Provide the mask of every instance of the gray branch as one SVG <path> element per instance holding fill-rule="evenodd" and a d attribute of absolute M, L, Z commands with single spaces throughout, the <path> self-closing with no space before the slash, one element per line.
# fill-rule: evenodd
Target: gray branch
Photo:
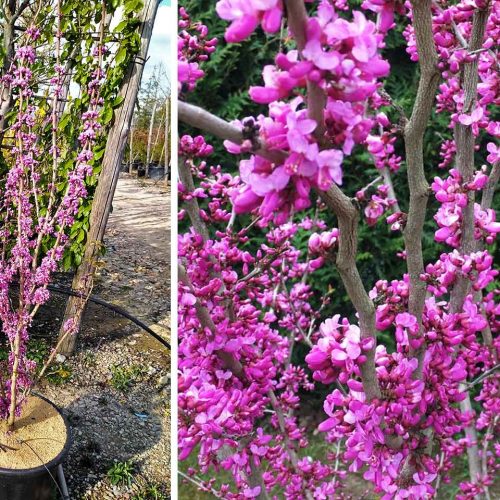
<path fill-rule="evenodd" d="M 422 250 L 422 237 L 429 191 L 429 186 L 425 176 L 423 154 L 423 145 L 424 135 L 431 115 L 438 83 L 440 78 L 437 66 L 437 55 L 433 38 L 431 0 L 412 0 L 413 24 L 416 36 L 420 67 L 420 78 L 415 102 L 411 116 L 404 128 L 404 136 L 408 182 L 410 194 L 409 207 L 407 222 L 404 232 L 404 237 L 407 256 L 407 264 L 410 281 L 409 312 L 417 318 L 420 334 L 422 336 L 422 317 L 426 293 L 426 284 L 420 280 L 420 276 L 424 271 L 424 266 Z M 425 350 L 425 343 L 415 352 L 411 351 L 411 355 L 415 356 L 419 359 L 418 377 L 422 377 L 423 361 Z"/>

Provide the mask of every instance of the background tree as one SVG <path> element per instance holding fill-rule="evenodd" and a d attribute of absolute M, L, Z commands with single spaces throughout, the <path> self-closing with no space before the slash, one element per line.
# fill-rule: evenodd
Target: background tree
<path fill-rule="evenodd" d="M 141 88 L 138 96 L 136 109 L 134 113 L 133 124 L 128 142 L 128 160 L 131 170 L 133 161 L 141 163 L 147 167 L 149 163 L 158 164 L 164 164 L 165 158 L 165 124 L 169 115 L 170 89 L 170 84 L 164 65 L 160 64 L 154 67 L 152 75 Z M 167 151 L 167 158 L 171 152 Z"/>

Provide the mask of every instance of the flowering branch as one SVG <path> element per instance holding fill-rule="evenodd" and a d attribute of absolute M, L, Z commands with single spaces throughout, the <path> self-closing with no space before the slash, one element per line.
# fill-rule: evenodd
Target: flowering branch
<path fill-rule="evenodd" d="M 336 265 L 350 298 L 359 314 L 362 334 L 364 338 L 376 338 L 375 319 L 375 312 L 373 304 L 367 294 L 356 266 L 358 211 L 353 203 L 336 185 L 332 185 L 327 191 L 318 191 L 318 194 L 329 208 L 338 216 L 340 234 L 345 236 L 339 238 L 339 251 L 337 255 Z M 237 127 L 196 106 L 179 101 L 179 120 L 225 140 L 241 144 L 244 140 L 242 133 Z M 375 374 L 374 356 L 375 346 L 367 354 L 367 361 L 362 366 L 362 376 L 367 396 L 370 400 L 375 398 L 379 399 L 381 395 Z M 260 145 L 255 153 L 264 157 L 269 157 L 268 151 Z M 272 151 L 272 157 L 277 157 L 279 153 Z"/>

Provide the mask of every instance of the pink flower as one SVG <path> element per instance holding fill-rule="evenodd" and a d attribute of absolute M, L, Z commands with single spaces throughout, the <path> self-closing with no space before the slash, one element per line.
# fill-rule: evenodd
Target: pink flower
<path fill-rule="evenodd" d="M 279 30 L 281 19 L 281 9 L 279 0 L 219 0 L 216 5 L 216 9 L 217 13 L 221 18 L 232 22 L 226 31 L 225 37 L 227 41 L 231 43 L 240 42 L 247 38 L 253 32 L 260 22 L 262 22 L 262 28 L 269 33 L 273 33 Z"/>
<path fill-rule="evenodd" d="M 338 185 L 342 185 L 342 170 L 341 165 L 344 157 L 342 151 L 332 149 L 330 150 L 324 150 L 320 152 L 317 157 L 317 161 L 319 168 L 317 178 L 317 184 L 321 190 L 327 190 L 333 181 Z"/>
<path fill-rule="evenodd" d="M 419 330 L 419 326 L 416 318 L 412 314 L 406 313 L 401 313 L 396 315 L 395 319 L 396 329 L 396 341 L 402 346 L 408 345 L 415 349 L 419 347 L 423 343 L 423 338 L 417 338 Z"/>
<path fill-rule="evenodd" d="M 491 142 L 487 144 L 487 150 L 490 154 L 487 157 L 487 161 L 492 165 L 500 161 L 500 149 L 495 143 Z"/>
<path fill-rule="evenodd" d="M 375 57 L 377 53 L 378 45 L 377 39 L 375 33 L 375 25 L 371 21 L 367 21 L 364 15 L 358 11 L 353 12 L 354 21 L 351 23 L 343 19 L 339 18 L 327 25 L 324 31 L 327 36 L 330 43 L 335 40 L 341 40 L 353 44 L 352 54 L 359 62 L 366 63 Z"/>
<path fill-rule="evenodd" d="M 314 63 L 319 69 L 333 71 L 338 67 L 341 61 L 341 57 L 339 53 L 329 47 L 323 47 L 321 40 L 322 30 L 318 21 L 314 18 L 309 20 L 307 31 L 308 31 L 308 40 L 302 54 L 304 58 Z"/>
<path fill-rule="evenodd" d="M 468 126 L 472 126 L 473 134 L 477 135 L 479 131 L 479 124 L 484 115 L 484 111 L 482 107 L 478 106 L 469 114 L 462 113 L 458 115 L 458 121 L 463 125 Z"/>
<path fill-rule="evenodd" d="M 254 498 L 258 497 L 261 491 L 261 487 L 259 486 L 257 486 L 253 488 L 248 488 L 244 489 L 243 494 L 245 498 Z"/>
<path fill-rule="evenodd" d="M 364 0 L 361 6 L 365 9 L 368 9 L 379 14 L 379 21 L 376 27 L 382 32 L 386 32 L 394 27 L 394 18 L 395 2 L 388 0 Z"/>

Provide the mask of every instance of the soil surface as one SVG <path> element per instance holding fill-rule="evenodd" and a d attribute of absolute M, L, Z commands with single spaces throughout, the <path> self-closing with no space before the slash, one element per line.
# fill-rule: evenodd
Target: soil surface
<path fill-rule="evenodd" d="M 38 396 L 32 396 L 27 401 L 16 421 L 14 432 L 9 432 L 7 421 L 0 422 L 0 434 L 2 438 L 2 445 L 8 451 L 0 453 L 0 467 L 10 469 L 27 469 L 39 467 L 41 462 L 48 463 L 53 460 L 63 451 L 67 438 L 67 429 L 63 418 L 53 405 Z"/>
<path fill-rule="evenodd" d="M 88 303 L 75 355 L 53 368 L 51 378 L 59 383 L 45 383 L 39 391 L 60 406 L 72 424 L 73 445 L 64 470 L 71 498 L 87 500 L 169 498 L 170 486 L 170 351 L 159 342 L 134 324 L 99 305 Z M 119 180 L 105 237 L 106 254 L 102 259 L 94 283 L 93 294 L 126 310 L 168 341 L 170 337 L 170 189 L 165 183 L 141 180 L 123 173 Z M 34 336 L 47 337 L 47 331 L 56 336 L 67 297 L 54 295 L 49 305 L 41 310 L 34 329 Z M 71 282 L 71 275 L 58 276 L 59 283 L 68 286 Z M 109 474 L 110 469 L 116 470 L 114 475 Z"/>

